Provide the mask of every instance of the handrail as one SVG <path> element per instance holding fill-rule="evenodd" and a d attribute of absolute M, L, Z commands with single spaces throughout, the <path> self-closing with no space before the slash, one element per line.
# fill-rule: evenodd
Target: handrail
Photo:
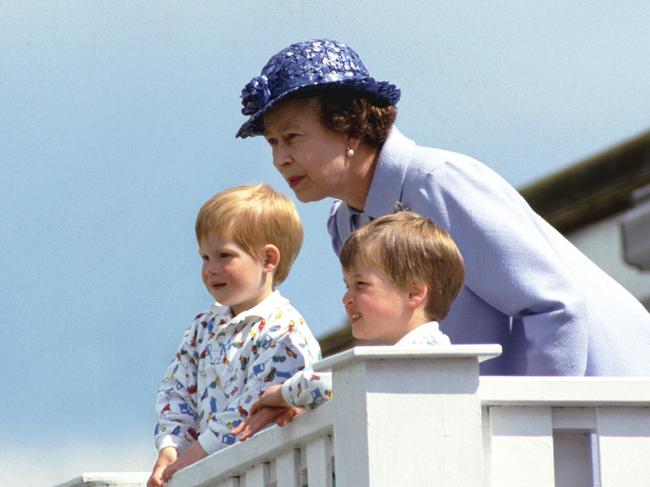
<path fill-rule="evenodd" d="M 214 455 L 208 457 L 187 468 L 177 472 L 167 486 L 172 487 L 196 487 L 213 485 L 232 476 L 236 476 L 254 465 L 272 460 L 281 452 L 302 445 L 323 434 L 332 432 L 333 418 L 332 403 L 325 403 L 320 407 L 294 419 L 291 423 L 282 428 L 272 427 L 255 435 L 247 441 L 228 447 Z"/>
<path fill-rule="evenodd" d="M 499 346 L 456 346 L 401 350 L 395 347 L 360 347 L 332 356 L 316 365 L 315 369 L 332 371 L 334 399 L 298 417 L 283 428 L 271 427 L 246 441 L 228 447 L 176 473 L 167 487 L 282 487 L 303 485 L 331 487 L 335 473 L 337 487 L 357 487 L 482 485 L 486 487 L 511 487 L 525 485 L 533 487 L 591 485 L 598 481 L 602 487 L 625 485 L 650 485 L 650 473 L 645 465 L 650 455 L 650 377 L 509 377 L 479 376 L 479 362 L 499 354 Z M 62 486 L 75 487 L 98 485 L 88 477 L 75 479 Z M 101 485 L 117 486 L 122 484 L 107 481 Z"/>
<path fill-rule="evenodd" d="M 479 396 L 482 405 L 487 406 L 499 405 L 544 406 L 591 406 L 595 405 L 604 406 L 650 406 L 650 377 L 526 377 L 480 376 Z"/>

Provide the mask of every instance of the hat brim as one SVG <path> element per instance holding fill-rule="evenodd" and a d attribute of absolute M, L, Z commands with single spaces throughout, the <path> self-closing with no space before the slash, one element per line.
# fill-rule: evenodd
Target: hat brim
<path fill-rule="evenodd" d="M 370 77 L 359 80 L 343 80 L 328 82 L 319 81 L 295 86 L 270 101 L 262 108 L 255 113 L 241 126 L 236 135 L 236 138 L 245 138 L 253 136 L 262 135 L 264 131 L 263 118 L 263 114 L 290 95 L 300 91 L 313 90 L 326 87 L 339 87 L 350 88 L 371 96 L 376 102 L 382 105 L 396 105 L 400 98 L 401 92 L 399 88 L 395 85 L 386 81 L 378 81 L 373 78 Z"/>

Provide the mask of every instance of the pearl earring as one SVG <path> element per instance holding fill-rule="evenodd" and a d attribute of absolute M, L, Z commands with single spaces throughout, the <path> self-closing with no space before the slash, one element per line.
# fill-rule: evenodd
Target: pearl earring
<path fill-rule="evenodd" d="M 353 149 L 352 148 L 348 148 L 346 151 L 346 156 L 350 158 L 354 156 L 355 153 Z"/>

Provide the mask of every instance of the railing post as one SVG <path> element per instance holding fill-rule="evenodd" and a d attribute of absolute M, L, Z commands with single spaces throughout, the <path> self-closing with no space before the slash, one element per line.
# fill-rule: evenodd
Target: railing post
<path fill-rule="evenodd" d="M 499 345 L 468 345 L 411 349 L 392 347 L 359 347 L 328 358 L 317 365 L 318 370 L 331 369 L 333 373 L 335 470 L 337 487 L 430 486 L 479 486 L 483 484 L 482 457 L 481 405 L 477 393 L 479 382 L 479 359 L 491 358 L 500 354 Z"/>

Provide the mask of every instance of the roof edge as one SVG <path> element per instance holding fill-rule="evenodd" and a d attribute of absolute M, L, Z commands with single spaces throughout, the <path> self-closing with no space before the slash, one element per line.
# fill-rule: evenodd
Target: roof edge
<path fill-rule="evenodd" d="M 566 233 L 624 210 L 632 206 L 631 192 L 650 182 L 650 130 L 627 140 L 607 150 L 521 188 L 520 192 L 534 210 L 560 231 Z"/>

